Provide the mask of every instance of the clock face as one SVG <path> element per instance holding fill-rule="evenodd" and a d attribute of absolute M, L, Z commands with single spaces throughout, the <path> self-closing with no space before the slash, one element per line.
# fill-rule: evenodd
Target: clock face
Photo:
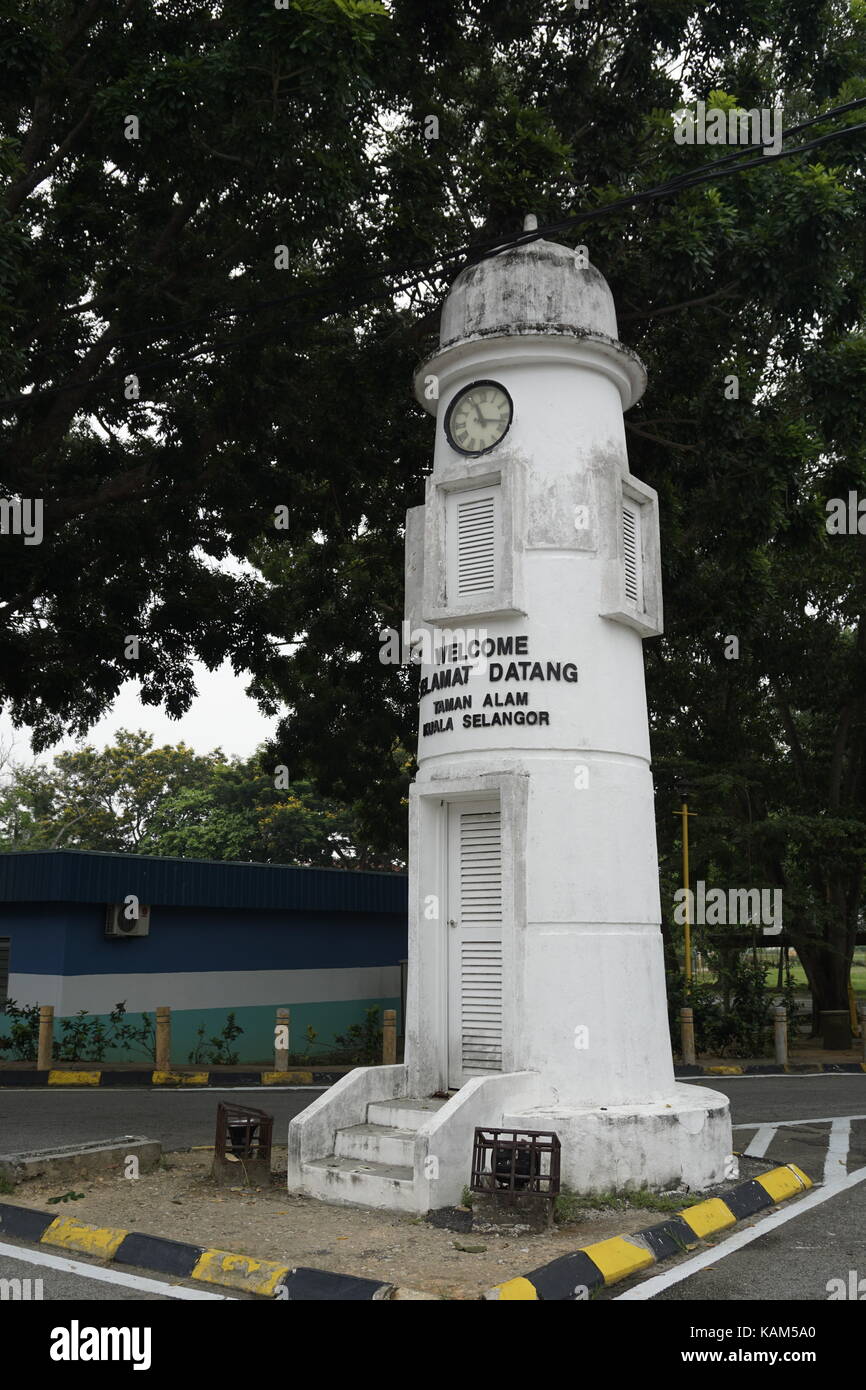
<path fill-rule="evenodd" d="M 445 428 L 450 444 L 461 453 L 469 455 L 480 455 L 494 448 L 502 440 L 509 429 L 513 413 L 512 401 L 506 389 L 494 381 L 480 381 L 468 386 L 454 398 L 447 411 Z"/>

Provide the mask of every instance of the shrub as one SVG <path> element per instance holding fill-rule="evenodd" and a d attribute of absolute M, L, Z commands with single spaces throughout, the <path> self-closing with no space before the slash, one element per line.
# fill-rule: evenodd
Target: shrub
<path fill-rule="evenodd" d="M 91 1017 L 86 1010 L 81 1010 L 73 1017 L 60 1020 L 60 1039 L 55 1039 L 54 1054 L 57 1061 L 103 1061 L 109 1048 L 119 1048 L 126 1052 L 139 1046 L 152 1061 L 154 1053 L 155 1038 L 153 1022 L 148 1014 L 143 1014 L 141 1023 L 137 1025 L 125 1021 L 126 1006 L 123 1000 L 114 1006 L 107 1024 L 97 1017 Z M 38 1056 L 39 1022 L 40 1005 L 20 1006 L 10 999 L 3 1011 L 13 1020 L 7 1037 L 0 1037 L 0 1050 L 12 1052 L 17 1060 L 36 1061 Z"/>
<path fill-rule="evenodd" d="M 197 1064 L 212 1064 L 233 1065 L 237 1063 L 239 1054 L 231 1049 L 231 1043 L 245 1031 L 237 1024 L 235 1012 L 231 1011 L 227 1016 L 227 1020 L 220 1033 L 205 1041 L 206 1028 L 203 1022 L 199 1027 L 196 1034 L 198 1041 L 188 1056 L 189 1063 Z"/>

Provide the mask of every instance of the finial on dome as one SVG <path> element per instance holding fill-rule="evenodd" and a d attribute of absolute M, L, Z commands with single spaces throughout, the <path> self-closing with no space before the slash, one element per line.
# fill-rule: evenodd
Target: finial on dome
<path fill-rule="evenodd" d="M 537 215 L 530 213 L 525 215 L 523 223 L 523 230 L 526 232 L 537 230 L 538 224 Z"/>

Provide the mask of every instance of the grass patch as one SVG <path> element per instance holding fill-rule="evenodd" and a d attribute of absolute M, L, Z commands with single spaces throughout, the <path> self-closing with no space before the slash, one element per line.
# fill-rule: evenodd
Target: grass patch
<path fill-rule="evenodd" d="M 0 1174 L 0 1195 L 12 1195 L 15 1191 L 15 1184 L 6 1177 Z"/>
<path fill-rule="evenodd" d="M 686 1194 L 672 1196 L 645 1190 L 618 1193 L 611 1191 L 593 1194 L 577 1194 L 565 1189 L 556 1197 L 554 1212 L 555 1220 L 565 1225 L 579 1221 L 587 1210 L 629 1211 L 636 1208 L 667 1213 L 674 1213 L 705 1200 L 703 1196 Z"/>

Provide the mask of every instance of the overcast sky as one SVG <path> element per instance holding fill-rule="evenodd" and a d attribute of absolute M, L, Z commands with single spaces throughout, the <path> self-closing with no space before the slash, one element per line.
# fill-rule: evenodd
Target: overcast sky
<path fill-rule="evenodd" d="M 236 676 L 227 662 L 214 673 L 196 663 L 194 670 L 199 693 L 187 714 L 179 720 L 171 720 L 158 707 L 142 705 L 138 697 L 138 684 L 130 681 L 123 687 L 109 714 L 90 729 L 84 741 L 100 748 L 113 741 L 116 729 L 145 730 L 152 734 L 156 744 L 184 742 L 201 754 L 220 746 L 227 755 L 248 756 L 276 728 L 277 718 L 264 718 L 255 703 L 244 692 L 249 677 Z M 32 756 L 27 729 L 14 730 L 8 715 L 0 714 L 0 743 L 5 748 L 14 740 L 13 758 L 18 762 L 29 761 Z M 49 761 L 53 754 L 76 746 L 76 740 L 69 738 L 54 746 L 42 757 Z"/>

